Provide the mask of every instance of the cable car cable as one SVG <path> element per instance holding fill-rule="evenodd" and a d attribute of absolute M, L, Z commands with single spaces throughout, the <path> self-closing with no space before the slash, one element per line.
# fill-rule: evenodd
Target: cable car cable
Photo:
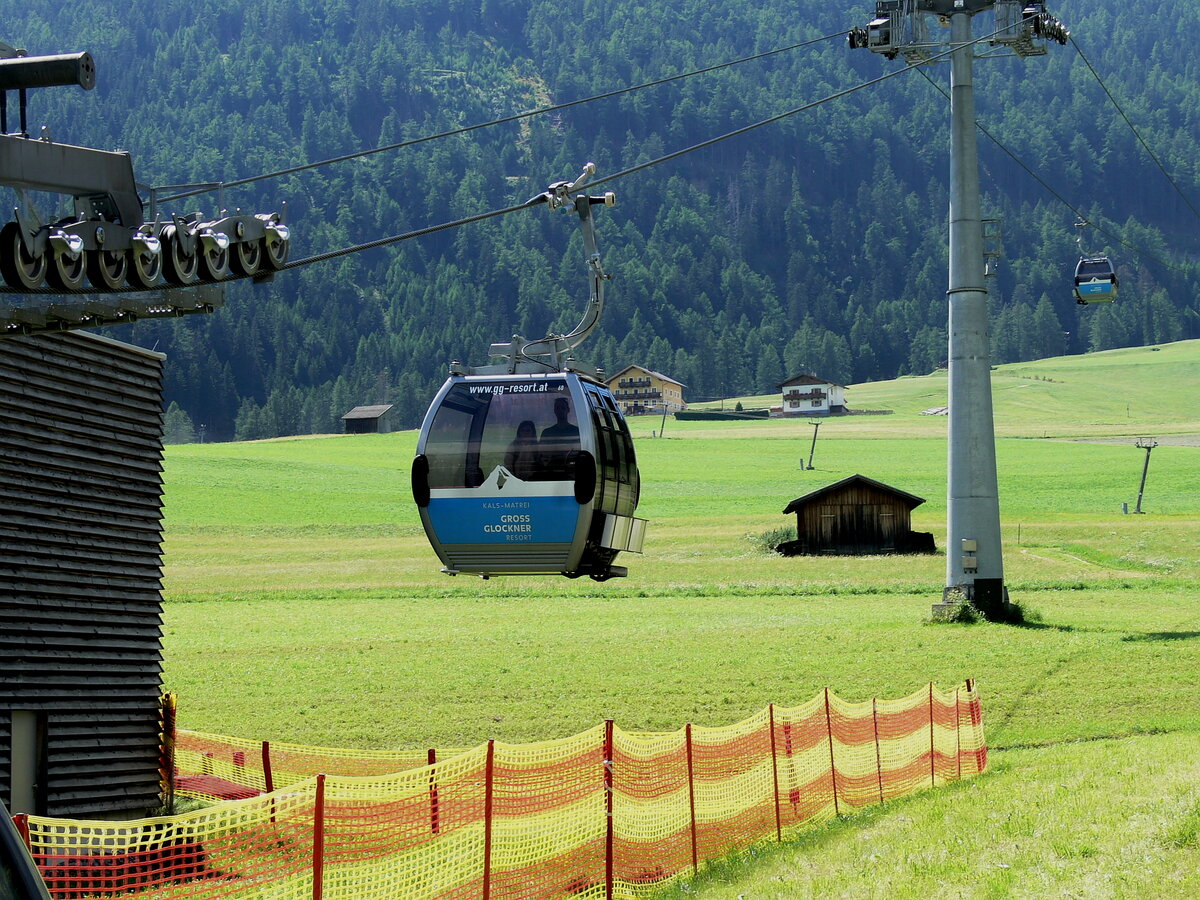
<path fill-rule="evenodd" d="M 590 182 L 593 187 L 621 178 L 738 136 L 816 107 L 830 101 L 838 99 L 918 67 L 909 66 L 902 69 L 898 69 L 871 80 L 785 112 L 648 161 Z M 282 270 L 295 268 L 423 236 L 438 231 L 476 222 L 525 209 L 543 201 L 541 195 L 524 203 L 409 232 L 380 239 L 288 262 L 283 266 Z"/>
<path fill-rule="evenodd" d="M 1013 151 L 992 134 L 977 118 L 975 124 L 977 129 L 1007 155 L 1044 189 L 1080 219 L 1088 218 L 1081 211 L 1041 177 Z M 1159 258 L 1099 225 L 1089 222 L 1097 231 L 1136 254 L 1175 272 L 1186 273 L 1183 268 Z M 943 87 L 931 79 L 927 73 L 922 72 L 923 77 L 949 101 L 950 97 Z"/>
<path fill-rule="evenodd" d="M 513 206 L 492 210 L 455 220 L 377 239 L 367 242 L 287 262 L 281 267 L 280 271 L 296 268 L 377 248 L 442 231 L 482 221 L 526 209 L 543 202 L 539 197 Z"/>
<path fill-rule="evenodd" d="M 706 148 L 832 101 L 843 98 L 858 91 L 919 68 L 921 65 L 907 65 L 867 81 L 782 113 L 609 175 L 589 182 L 594 187 L 667 162 L 687 154 Z M 289 261 L 279 271 L 292 269 L 381 247 L 441 231 L 523 210 L 543 202 L 543 194 L 523 203 L 470 216 L 464 218 L 378 239 L 307 257 Z M 927 58 L 926 63 L 947 57 L 954 52 L 954 48 Z M 972 40 L 968 46 L 990 39 L 993 35 L 989 34 Z"/>
<path fill-rule="evenodd" d="M 845 36 L 849 31 L 843 31 L 779 48 L 648 82 L 616 89 L 589 97 L 526 111 L 497 119 L 348 154 L 242 179 L 220 183 L 221 188 L 235 187 L 353 160 L 376 154 L 405 148 L 441 138 L 457 136 L 490 127 L 567 109 L 599 100 L 608 99 L 641 90 L 747 63 Z M 215 187 L 204 187 L 162 198 L 159 203 L 210 193 Z"/>
<path fill-rule="evenodd" d="M 543 194 L 519 204 L 478 214 L 412 231 L 390 236 L 287 262 L 279 271 L 292 269 L 381 247 L 456 227 L 527 209 L 544 201 Z M 616 173 L 591 181 L 592 187 L 623 177 L 740 135 L 866 88 L 911 70 L 917 66 L 907 66 L 805 105 L 668 154 Z"/>
<path fill-rule="evenodd" d="M 960 48 L 954 47 L 929 57 L 918 64 L 910 64 L 877 77 L 776 115 L 592 181 L 593 187 L 628 176 L 733 138 L 849 95 L 950 56 Z M 523 210 L 543 202 L 545 196 L 539 195 L 522 203 L 398 234 L 287 262 L 278 271 L 289 270 L 389 245 Z M 95 294 L 95 290 L 62 291 L 51 289 L 43 289 L 26 293 L 60 293 Z M 961 46 L 969 47 L 991 39 L 998 31 L 972 39 Z M 221 281 L 197 280 L 188 286 L 193 287 L 240 280 L 236 278 L 226 278 Z M 141 289 L 124 289 L 118 293 L 139 293 L 164 290 L 161 286 Z M 622 89 L 593 99 L 631 91 L 637 87 Z M 802 46 L 829 39 L 825 37 L 794 46 Z M 391 148 L 377 148 L 358 155 L 363 155 Z M 247 183 L 243 181 L 226 183 L 230 185 Z M 687 76 L 671 76 L 667 81 Z M 571 105 L 586 102 L 581 100 L 564 105 Z M 0 286 L 0 293 L 11 292 Z M 508 119 L 536 114 L 532 112 Z M 327 164 L 315 163 L 305 168 Z M 559 107 L 551 107 L 541 111 L 549 111 Z M 415 141 L 433 139 L 437 135 Z M 469 126 L 467 130 L 477 128 L 482 126 Z"/>
<path fill-rule="evenodd" d="M 957 48 L 952 49 L 933 55 L 921 63 L 894 70 L 876 78 L 796 108 L 667 154 L 657 158 L 594 180 L 593 186 L 616 180 L 741 135 L 859 91 L 914 69 L 922 69 L 922 76 L 934 83 L 923 70 L 924 65 L 951 55 Z M 773 54 L 795 49 L 847 34 L 844 30 L 835 34 L 722 64 L 641 85 L 620 89 L 583 100 L 572 101 L 560 105 L 520 114 L 481 125 L 471 126 L 452 132 L 421 138 L 384 148 L 379 148 L 339 159 L 335 162 L 389 149 L 395 149 L 438 137 L 464 133 L 468 131 L 552 111 L 649 87 L 659 85 L 690 76 L 762 58 Z M 527 208 L 530 204 L 526 203 L 403 234 L 380 239 L 340 250 L 289 262 L 284 268 L 293 268 L 422 236 L 438 231 L 483 220 Z M 1038 176 L 1018 157 L 976 121 L 976 126 L 990 139 L 1062 203 L 1083 219 L 1082 213 Z M 1167 178 L 1178 191 L 1178 187 L 1162 167 L 1153 153 L 1121 109 L 1073 38 L 1071 42 L 1135 134 Z M 1175 271 L 1183 270 L 1142 250 L 1099 226 L 1094 226 L 1099 231 L 1139 255 Z M 991 34 L 985 34 L 968 42 L 963 46 L 971 46 L 987 41 L 1004 29 L 999 29 Z M 945 95 L 944 88 L 934 85 Z M 314 167 L 326 163 L 316 163 L 309 167 Z M 1183 197 L 1195 213 L 1195 208 Z M 231 182 L 237 184 L 247 182 Z"/>
<path fill-rule="evenodd" d="M 624 177 L 718 143 L 744 134 L 763 126 L 774 123 L 834 100 L 841 99 L 865 88 L 874 86 L 889 79 L 948 57 L 962 47 L 970 47 L 990 39 L 1005 29 L 995 31 L 928 57 L 917 64 L 908 64 L 904 68 L 896 69 L 870 80 L 793 109 L 646 162 L 595 180 L 591 184 L 595 186 Z"/>
<path fill-rule="evenodd" d="M 1161 162 L 1129 118 L 1106 84 L 1077 43 L 1074 38 L 1070 38 L 1070 42 L 1093 76 L 1099 84 L 1115 108 L 1157 167 L 1195 216 L 1200 219 L 1200 213 L 1167 171 Z"/>
<path fill-rule="evenodd" d="M 598 179 L 593 182 L 594 186 L 622 178 L 635 173 L 664 163 L 685 155 L 742 135 L 768 124 L 772 124 L 802 112 L 810 110 L 833 100 L 840 99 L 865 88 L 870 87 L 917 67 L 909 66 L 903 69 L 898 69 L 874 79 L 782 113 L 692 145 Z"/>

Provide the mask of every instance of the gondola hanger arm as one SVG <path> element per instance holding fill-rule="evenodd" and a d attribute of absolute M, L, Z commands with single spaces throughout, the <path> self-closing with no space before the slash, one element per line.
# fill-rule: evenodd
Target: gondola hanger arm
<path fill-rule="evenodd" d="M 525 204 L 531 206 L 546 202 L 553 211 L 571 205 L 578 207 L 579 203 L 583 201 L 590 205 L 602 205 L 615 206 L 616 194 L 610 191 L 600 195 L 588 196 L 576 195 L 596 171 L 595 163 L 587 162 L 579 176 L 573 181 L 561 181 L 553 183 L 544 191 L 527 200 Z"/>
<path fill-rule="evenodd" d="M 579 192 L 596 170 L 594 163 L 588 162 L 574 181 L 561 181 L 549 185 L 546 190 L 527 201 L 530 206 L 545 202 L 552 210 L 573 208 L 579 217 L 582 230 L 586 263 L 589 269 L 590 296 L 584 315 L 579 323 L 567 335 L 549 334 L 542 338 L 518 344 L 522 339 L 515 335 L 512 344 L 492 344 L 492 356 L 508 356 L 511 365 L 516 365 L 518 358 L 533 359 L 539 357 L 549 357 L 554 369 L 560 368 L 566 355 L 585 340 L 597 325 L 604 307 L 604 282 L 612 278 L 602 268 L 591 209 L 595 205 L 615 206 L 616 196 L 613 192 L 592 196 Z"/>

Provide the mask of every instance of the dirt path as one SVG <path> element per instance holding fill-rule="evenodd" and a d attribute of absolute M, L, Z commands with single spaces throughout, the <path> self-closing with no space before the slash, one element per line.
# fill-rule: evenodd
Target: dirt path
<path fill-rule="evenodd" d="M 1177 434 L 1160 436 L 1146 435 L 1156 441 L 1161 446 L 1177 446 L 1200 447 L 1200 434 Z M 1076 439 L 1076 442 L 1085 443 L 1112 444 L 1124 444 L 1135 445 L 1138 438 L 1127 436 L 1116 438 L 1098 438 Z"/>

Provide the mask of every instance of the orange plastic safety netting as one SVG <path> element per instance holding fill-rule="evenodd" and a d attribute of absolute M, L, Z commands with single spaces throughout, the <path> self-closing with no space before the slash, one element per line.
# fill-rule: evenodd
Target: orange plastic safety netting
<path fill-rule="evenodd" d="M 364 750 L 317 747 L 279 742 L 256 741 L 181 729 L 177 732 L 174 744 L 174 794 L 212 800 L 237 799 L 271 791 L 323 773 L 358 776 L 388 775 L 427 765 L 437 760 L 467 752 L 463 749 L 415 751 Z"/>
<path fill-rule="evenodd" d="M 931 685 L 904 699 L 849 703 L 826 691 L 799 707 L 768 709 L 742 722 L 722 728 L 688 726 L 670 733 L 631 733 L 608 722 L 568 739 L 520 745 L 492 742 L 469 751 L 378 754 L 297 747 L 285 767 L 259 743 L 192 733 L 180 734 L 176 750 L 181 779 L 208 775 L 252 795 L 184 815 L 123 824 L 22 817 L 19 823 L 54 897 L 221 898 L 380 898 L 637 898 L 733 850 L 821 823 L 840 813 L 983 772 L 987 758 L 978 694 L 971 683 L 946 693 Z M 304 776 L 302 768 L 343 764 L 348 771 Z"/>

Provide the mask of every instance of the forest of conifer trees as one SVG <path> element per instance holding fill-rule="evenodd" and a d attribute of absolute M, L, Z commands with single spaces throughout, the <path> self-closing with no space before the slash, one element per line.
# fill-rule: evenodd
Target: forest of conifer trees
<path fill-rule="evenodd" d="M 31 115 L 64 142 L 131 152 L 139 181 L 149 185 L 236 180 L 452 130 L 830 36 L 788 52 L 549 113 L 245 185 L 226 203 L 261 210 L 287 205 L 294 259 L 519 203 L 594 160 L 599 179 L 872 80 L 904 63 L 848 48 L 843 33 L 874 13 L 868 0 L 638 3 L 622 0 L 157 0 L 133 14 L 118 0 L 38 1 L 0 8 L 0 39 L 38 54 L 90 50 L 100 71 L 96 91 L 47 90 L 30 94 Z M 605 320 L 580 355 L 611 372 L 637 362 L 684 382 L 688 400 L 761 393 L 802 370 L 845 384 L 932 371 L 946 358 L 947 66 L 917 70 L 604 185 L 619 203 L 596 214 L 604 266 L 612 274 Z M 1200 194 L 1197 61 L 1177 35 L 1200 23 L 1200 7 L 1157 0 L 1065 0 L 1056 9 L 1103 83 L 1071 44 L 1030 60 L 996 59 L 976 63 L 977 100 L 980 135 L 985 215 L 1001 222 L 1004 256 L 989 286 L 993 360 L 998 363 L 1200 336 L 1196 227 Z M 138 323 L 109 334 L 167 354 L 168 428 L 174 439 L 243 439 L 340 430 L 339 416 L 360 403 L 394 402 L 398 426 L 414 427 L 452 358 L 483 364 L 490 342 L 570 328 L 582 313 L 588 282 L 574 219 L 541 207 L 283 273 L 270 283 L 229 285 L 225 306 L 212 315 Z M 1078 213 L 1092 221 L 1089 250 L 1111 253 L 1121 275 L 1122 298 L 1111 306 L 1078 308 L 1071 295 Z M 215 212 L 211 195 L 195 208 Z"/>

